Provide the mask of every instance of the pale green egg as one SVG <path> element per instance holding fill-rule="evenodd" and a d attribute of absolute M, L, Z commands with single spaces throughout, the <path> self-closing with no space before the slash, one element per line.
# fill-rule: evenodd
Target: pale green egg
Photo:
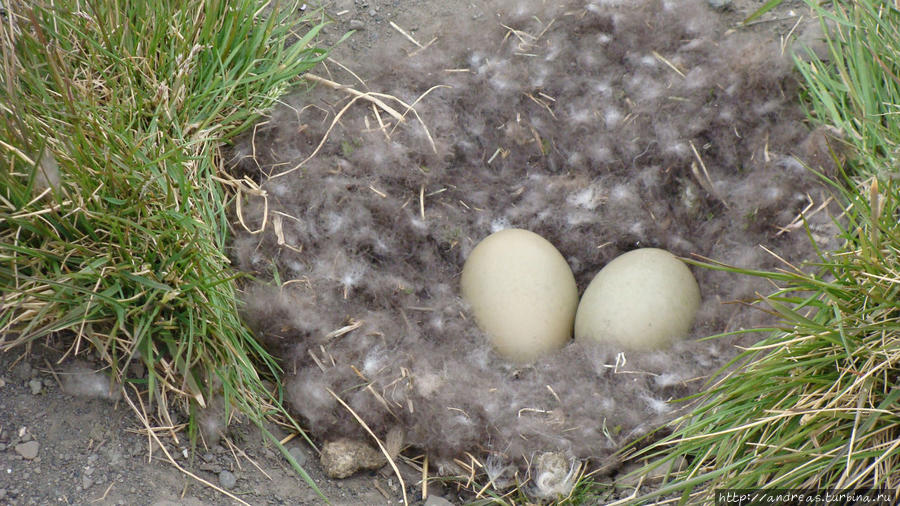
<path fill-rule="evenodd" d="M 596 275 L 583 294 L 577 310 L 575 321 L 575 339 L 589 339 L 603 343 L 608 343 L 632 350 L 650 350 L 666 348 L 675 340 L 686 336 L 691 329 L 700 304 L 700 291 L 696 280 L 685 263 L 667 251 L 654 248 L 645 248 L 628 252 L 616 258 L 608 264 Z"/>
<path fill-rule="evenodd" d="M 469 303 L 478 325 L 488 336 L 495 350 L 504 357 L 515 362 L 526 363 L 564 346 L 572 337 L 573 323 L 578 300 L 577 289 L 573 273 L 564 258 L 552 244 L 537 234 L 523 229 L 507 229 L 493 234 L 481 241 L 471 252 L 462 270 L 461 285 L 463 298 Z"/>

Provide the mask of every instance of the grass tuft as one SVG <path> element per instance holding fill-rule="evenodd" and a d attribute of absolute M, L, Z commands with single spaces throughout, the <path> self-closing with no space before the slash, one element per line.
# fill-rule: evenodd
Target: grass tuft
<path fill-rule="evenodd" d="M 264 387 L 260 373 L 275 375 L 279 367 L 246 330 L 237 313 L 233 272 L 225 255 L 228 196 L 223 189 L 219 145 L 247 128 L 283 94 L 295 78 L 323 59 L 327 52 L 311 45 L 322 26 L 309 15 L 298 17 L 296 2 L 275 2 L 263 6 L 252 0 L 13 1 L 0 19 L 0 224 L 0 352 L 57 334 L 71 339 L 70 356 L 92 348 L 112 367 L 114 379 L 140 385 L 156 403 L 158 418 L 168 422 L 170 404 L 180 404 L 186 413 L 210 403 L 217 394 L 259 423 L 263 415 L 281 409 L 277 398 Z M 149 372 L 146 382 L 124 376 L 131 360 L 143 360 Z"/>
<path fill-rule="evenodd" d="M 825 7 L 809 2 L 824 22 L 831 54 L 826 62 L 811 56 L 796 63 L 803 76 L 812 120 L 839 130 L 852 155 L 842 181 L 830 182 L 846 207 L 840 223 L 843 246 L 834 252 L 821 252 L 817 264 L 771 272 L 751 272 L 719 265 L 710 266 L 768 278 L 779 287 L 775 293 L 759 299 L 781 318 L 780 328 L 735 359 L 738 366 L 709 387 L 695 411 L 676 422 L 674 433 L 639 453 L 667 462 L 682 457 L 690 464 L 670 483 L 638 499 L 644 501 L 674 495 L 689 503 L 713 502 L 713 490 L 735 488 L 808 488 L 827 489 L 872 488 L 900 489 L 900 182 L 896 179 L 900 125 L 896 103 L 900 103 L 900 13 L 885 1 L 861 0 L 850 3 L 836 1 Z"/>

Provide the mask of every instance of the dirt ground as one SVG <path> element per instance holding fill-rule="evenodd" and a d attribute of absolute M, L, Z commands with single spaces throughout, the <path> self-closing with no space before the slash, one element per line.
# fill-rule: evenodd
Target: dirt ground
<path fill-rule="evenodd" d="M 70 396 L 60 388 L 58 359 L 65 350 L 64 343 L 37 343 L 29 355 L 20 350 L 0 354 L 0 504 L 195 505 L 232 504 L 238 503 L 172 466 L 158 446 L 150 443 L 136 415 L 124 401 Z M 207 482 L 221 486 L 248 504 L 319 504 L 324 502 L 292 470 L 277 450 L 264 443 L 258 430 L 247 423 L 232 425 L 230 439 L 190 455 L 184 434 L 159 433 L 160 439 L 179 465 Z M 421 40 L 429 40 L 445 19 L 471 18 L 473 23 L 493 23 L 492 15 L 474 0 L 337 0 L 323 3 L 334 22 L 324 32 L 326 42 L 353 28 L 358 32 L 333 52 L 332 59 L 341 62 L 361 61 L 391 39 L 403 36 L 389 24 L 393 22 Z M 321 472 L 315 452 L 303 442 L 294 440 L 287 445 L 333 504 L 402 504 L 398 482 L 390 468 L 362 473 L 346 480 L 328 480 Z M 802 1 L 787 1 L 750 28 L 777 39 L 790 32 L 801 15 L 805 16 L 794 34 L 803 34 L 809 17 Z M 457 504 L 464 500 L 452 485 L 429 484 L 429 502 L 422 501 L 422 489 L 412 468 L 404 468 L 410 504 Z M 734 25 L 763 4 L 763 0 L 736 0 L 720 13 Z M 288 435 L 276 427 L 270 428 L 280 438 Z M 91 362 L 89 353 L 82 358 Z"/>

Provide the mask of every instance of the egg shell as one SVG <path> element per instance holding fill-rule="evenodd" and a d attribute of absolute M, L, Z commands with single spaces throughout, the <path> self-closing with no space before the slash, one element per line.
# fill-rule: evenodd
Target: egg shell
<path fill-rule="evenodd" d="M 575 326 L 575 339 L 590 339 L 603 343 L 609 343 L 633 350 L 646 350 L 663 349 L 679 338 L 686 336 L 692 327 L 700 302 L 700 291 L 696 280 L 685 263 L 667 251 L 654 248 L 643 248 L 626 253 L 616 258 L 604 267 L 591 282 L 583 294 L 576 313 Z"/>
<path fill-rule="evenodd" d="M 564 258 L 552 244 L 538 234 L 523 229 L 507 229 L 495 233 L 482 240 L 471 252 L 464 266 L 461 277 L 462 296 L 470 305 L 478 325 L 488 336 L 495 350 L 504 357 L 515 362 L 526 363 L 562 347 L 571 339 L 575 312 L 578 302 L 578 293 L 573 273 Z"/>

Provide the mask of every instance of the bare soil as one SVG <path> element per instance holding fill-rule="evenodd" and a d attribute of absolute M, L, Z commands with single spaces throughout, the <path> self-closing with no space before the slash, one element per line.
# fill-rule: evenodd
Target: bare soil
<path fill-rule="evenodd" d="M 61 367 L 56 363 L 67 347 L 63 342 L 36 343 L 30 353 L 20 350 L 0 354 L 0 504 L 192 505 L 237 504 L 234 500 L 191 477 L 172 465 L 157 444 L 150 441 L 137 416 L 123 400 L 75 397 L 63 392 L 57 378 Z M 319 504 L 324 503 L 250 423 L 232 423 L 228 440 L 192 453 L 183 432 L 161 431 L 157 434 L 178 465 L 214 485 L 230 485 L 229 492 L 250 504 Z M 322 35 L 326 44 L 352 28 L 358 32 L 333 52 L 332 59 L 352 65 L 352 61 L 362 61 L 392 39 L 403 36 L 389 23 L 395 23 L 417 38 L 427 42 L 444 20 L 466 18 L 475 23 L 488 23 L 496 13 L 487 12 L 474 0 L 336 0 L 324 2 L 325 11 L 334 21 Z M 363 472 L 344 480 L 328 480 L 320 470 L 317 454 L 305 443 L 295 439 L 287 445 L 333 504 L 397 504 L 401 497 L 397 480 L 389 468 Z M 809 20 L 803 2 L 787 1 L 750 28 L 777 39 L 789 33 L 802 15 Z M 720 14 L 734 25 L 765 2 L 760 0 L 736 0 Z M 432 504 L 440 504 L 436 496 L 457 504 L 466 498 L 452 486 L 429 485 Z M 412 504 L 422 504 L 421 488 L 410 468 L 405 468 L 407 491 Z M 794 34 L 804 33 L 808 21 L 801 21 Z M 269 428 L 280 438 L 288 435 L 275 426 Z M 90 352 L 81 357 L 91 362 Z M 183 423 L 183 415 L 173 417 Z"/>

